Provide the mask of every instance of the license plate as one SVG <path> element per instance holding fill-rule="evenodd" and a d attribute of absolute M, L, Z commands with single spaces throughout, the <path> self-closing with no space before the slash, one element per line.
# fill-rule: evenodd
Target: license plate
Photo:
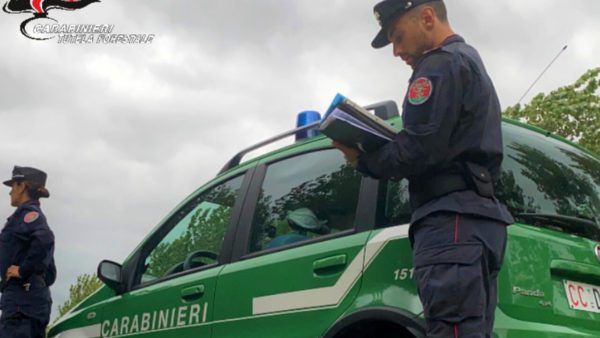
<path fill-rule="evenodd" d="M 588 284 L 564 280 L 564 285 L 569 305 L 571 309 L 600 313 L 600 287 Z"/>

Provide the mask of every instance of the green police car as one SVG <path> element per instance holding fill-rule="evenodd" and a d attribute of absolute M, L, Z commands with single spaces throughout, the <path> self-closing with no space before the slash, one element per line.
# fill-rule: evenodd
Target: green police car
<path fill-rule="evenodd" d="M 215 178 L 194 192 L 159 223 L 122 264 L 106 261 L 99 263 L 98 274 L 105 285 L 59 320 L 49 331 L 49 337 L 128 337 L 299 338 L 420 337 L 424 331 L 422 308 L 415 287 L 408 231 L 410 212 L 406 182 L 379 181 L 359 175 L 324 136 L 304 137 L 293 144 L 240 164 L 246 153 L 280 139 L 314 130 L 316 122 L 282 134 L 238 153 Z M 519 223 L 509 226 L 509 241 L 499 284 L 495 328 L 495 337 L 600 337 L 600 161 L 596 155 L 545 131 L 506 119 L 503 123 L 505 158 L 496 196 L 507 205 Z M 395 103 L 389 101 L 368 107 L 398 129 L 400 124 Z"/>

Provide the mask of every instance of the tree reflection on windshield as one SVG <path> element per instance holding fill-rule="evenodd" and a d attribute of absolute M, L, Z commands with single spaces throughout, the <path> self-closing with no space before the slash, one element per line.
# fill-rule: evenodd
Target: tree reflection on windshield
<path fill-rule="evenodd" d="M 504 170 L 499 181 L 497 196 L 510 208 L 513 213 L 534 213 L 557 214 L 597 220 L 600 215 L 600 162 L 589 155 L 574 147 L 556 142 L 549 138 L 533 132 L 507 125 L 506 154 L 503 166 Z"/>

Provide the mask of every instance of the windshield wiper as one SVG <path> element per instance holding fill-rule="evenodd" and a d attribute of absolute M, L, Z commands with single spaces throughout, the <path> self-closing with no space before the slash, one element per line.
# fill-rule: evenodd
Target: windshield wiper
<path fill-rule="evenodd" d="M 522 220 L 528 222 L 527 224 L 535 225 L 581 236 L 598 241 L 600 241 L 600 226 L 594 220 L 580 217 L 562 215 L 558 214 L 523 213 L 517 213 L 513 216 L 518 220 Z"/>

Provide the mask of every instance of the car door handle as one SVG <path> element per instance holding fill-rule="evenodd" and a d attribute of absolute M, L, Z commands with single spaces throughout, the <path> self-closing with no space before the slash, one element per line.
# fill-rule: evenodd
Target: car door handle
<path fill-rule="evenodd" d="M 186 288 L 181 291 L 181 298 L 188 301 L 197 299 L 203 296 L 205 291 L 205 289 L 204 285 L 198 285 Z"/>
<path fill-rule="evenodd" d="M 347 256 L 344 254 L 341 255 L 333 256 L 322 259 L 316 260 L 313 264 L 313 270 L 316 276 L 327 276 L 334 275 L 342 271 L 345 267 L 347 263 Z"/>

